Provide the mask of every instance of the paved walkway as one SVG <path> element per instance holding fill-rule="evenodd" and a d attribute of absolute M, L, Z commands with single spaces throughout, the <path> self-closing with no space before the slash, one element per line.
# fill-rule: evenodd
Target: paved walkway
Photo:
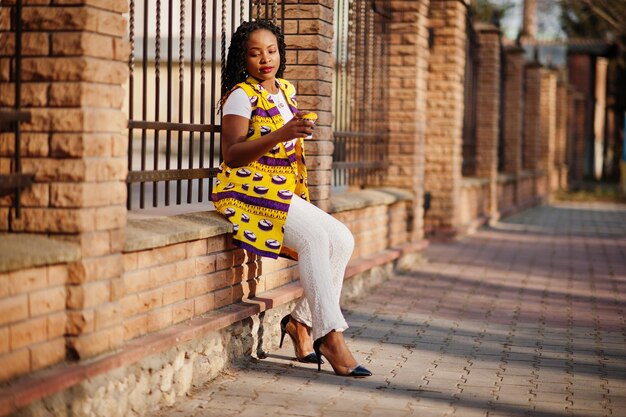
<path fill-rule="evenodd" d="M 327 363 L 319 374 L 315 366 L 291 362 L 292 343 L 263 360 L 234 368 L 163 413 L 161 417 L 190 416 L 344 416 L 459 416 L 463 417 L 484 416 L 626 416 L 626 206 L 599 204 L 561 204 L 528 210 L 453 243 L 431 245 L 425 252 L 428 262 L 396 275 L 368 297 L 345 306 L 350 329 L 347 333 L 352 350 L 375 375 L 364 380 L 336 377 Z"/>

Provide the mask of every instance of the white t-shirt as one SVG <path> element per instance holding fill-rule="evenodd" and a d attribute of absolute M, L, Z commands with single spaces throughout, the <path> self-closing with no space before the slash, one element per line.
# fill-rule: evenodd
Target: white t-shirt
<path fill-rule="evenodd" d="M 222 108 L 223 115 L 238 115 L 250 120 L 252 109 L 249 97 L 242 88 L 236 88 L 228 97 Z M 277 106 L 280 113 L 285 123 L 291 120 L 293 116 L 283 92 L 280 88 L 278 94 L 268 94 Z"/>

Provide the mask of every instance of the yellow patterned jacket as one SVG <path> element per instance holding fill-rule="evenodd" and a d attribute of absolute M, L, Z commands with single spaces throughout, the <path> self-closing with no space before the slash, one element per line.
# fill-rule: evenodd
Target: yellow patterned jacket
<path fill-rule="evenodd" d="M 256 161 L 244 166 L 233 168 L 221 163 L 212 195 L 212 200 L 217 210 L 233 224 L 233 240 L 235 244 L 258 255 L 273 258 L 281 256 L 297 259 L 297 253 L 283 245 L 284 227 L 293 193 L 309 202 L 309 193 L 307 185 L 307 174 L 304 156 L 304 139 L 300 138 L 278 144 Z M 270 132 L 281 128 L 285 123 L 276 105 L 272 102 L 267 90 L 253 78 L 249 77 L 246 81 L 235 86 L 231 91 L 241 87 L 249 97 L 252 109 L 247 141 L 255 140 Z M 286 80 L 277 79 L 277 84 L 284 94 L 292 113 L 298 113 L 294 86 Z"/>

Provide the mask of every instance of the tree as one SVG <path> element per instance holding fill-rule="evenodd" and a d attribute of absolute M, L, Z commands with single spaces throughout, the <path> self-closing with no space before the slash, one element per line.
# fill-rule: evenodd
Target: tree
<path fill-rule="evenodd" d="M 502 19 L 509 11 L 515 7 L 515 2 L 512 0 L 501 0 L 496 2 L 495 0 L 476 0 L 472 2 L 471 8 L 474 19 L 478 21 L 493 24 L 499 27 Z"/>
<path fill-rule="evenodd" d="M 562 13 L 561 18 L 561 22 L 564 32 L 570 37 L 578 37 L 603 39 L 614 42 L 619 48 L 622 55 L 626 52 L 626 12 L 626 0 L 560 0 Z"/>

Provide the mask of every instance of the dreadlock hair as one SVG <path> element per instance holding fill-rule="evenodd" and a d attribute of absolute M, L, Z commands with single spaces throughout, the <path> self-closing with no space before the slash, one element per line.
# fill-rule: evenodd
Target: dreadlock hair
<path fill-rule="evenodd" d="M 275 25 L 269 20 L 255 20 L 257 21 L 244 22 L 239 26 L 233 35 L 230 44 L 224 73 L 222 81 L 222 95 L 226 94 L 236 85 L 246 80 L 248 76 L 245 64 L 246 44 L 251 34 L 258 30 L 264 29 L 273 33 L 277 39 L 280 58 L 280 64 L 277 72 L 276 77 L 282 77 L 286 66 L 286 49 L 284 37 L 279 27 Z"/>

